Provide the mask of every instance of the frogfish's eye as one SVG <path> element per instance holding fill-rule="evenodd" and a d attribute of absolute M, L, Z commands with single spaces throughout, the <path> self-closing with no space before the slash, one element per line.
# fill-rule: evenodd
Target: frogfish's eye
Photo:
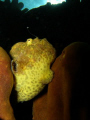
<path fill-rule="evenodd" d="M 12 72 L 16 72 L 17 70 L 17 66 L 15 61 L 13 59 L 11 62 L 11 66 Z"/>

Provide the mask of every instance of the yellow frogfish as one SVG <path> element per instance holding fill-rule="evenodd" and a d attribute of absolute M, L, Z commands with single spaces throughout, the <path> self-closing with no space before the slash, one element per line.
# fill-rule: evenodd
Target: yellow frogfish
<path fill-rule="evenodd" d="M 56 54 L 55 48 L 48 42 L 46 38 L 42 39 L 39 39 L 38 37 L 34 39 L 31 38 L 26 40 L 28 41 L 24 42 L 20 42 L 13 45 L 10 51 L 10 54 L 12 58 L 13 59 L 11 63 L 12 69 L 13 75 L 14 73 L 15 81 L 15 89 L 17 92 L 17 98 L 18 102 L 22 101 L 21 102 L 30 100 L 40 93 L 42 91 L 46 84 L 50 83 L 53 77 L 53 72 L 50 68 L 51 63 L 54 61 Z"/>

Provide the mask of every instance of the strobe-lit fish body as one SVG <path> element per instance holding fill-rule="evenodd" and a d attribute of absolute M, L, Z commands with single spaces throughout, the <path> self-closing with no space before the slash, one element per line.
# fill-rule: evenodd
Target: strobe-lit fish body
<path fill-rule="evenodd" d="M 18 101 L 25 101 L 29 100 L 33 98 L 41 92 L 45 86 L 47 84 L 52 81 L 53 76 L 53 72 L 50 68 L 51 63 L 54 61 L 55 57 L 55 50 L 54 48 L 45 38 L 41 40 L 37 38 L 33 39 L 30 38 L 29 40 L 28 38 L 26 42 L 20 42 L 15 44 L 11 49 L 10 53 L 13 59 L 11 64 L 12 68 L 12 71 L 15 77 L 16 82 L 15 86 L 16 92 L 17 90 L 17 95 Z"/>

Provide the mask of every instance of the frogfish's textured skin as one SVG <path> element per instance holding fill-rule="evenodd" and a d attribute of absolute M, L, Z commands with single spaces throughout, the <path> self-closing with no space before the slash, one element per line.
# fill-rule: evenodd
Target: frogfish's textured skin
<path fill-rule="evenodd" d="M 20 42 L 15 44 L 11 49 L 10 53 L 13 59 L 12 62 L 12 70 L 16 80 L 15 88 L 17 92 L 17 97 L 18 101 L 26 101 L 31 99 L 35 97 L 45 86 L 47 84 L 52 81 L 53 76 L 53 72 L 50 68 L 50 64 L 52 63 L 55 58 L 55 50 L 51 44 L 45 39 L 40 40 L 40 39 L 37 38 L 33 39 L 30 38 L 29 40 L 28 38 L 26 42 Z"/>
<path fill-rule="evenodd" d="M 12 90 L 13 84 L 14 83 L 13 80 L 13 75 L 11 71 L 11 67 L 10 64 L 11 66 L 11 61 L 8 55 L 2 47 L 0 47 L 0 120 L 15 120 L 12 107 L 11 107 L 9 99 L 10 99 L 10 95 Z"/>

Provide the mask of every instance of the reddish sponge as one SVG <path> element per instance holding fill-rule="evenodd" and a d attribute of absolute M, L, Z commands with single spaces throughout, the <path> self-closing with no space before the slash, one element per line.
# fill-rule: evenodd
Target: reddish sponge
<path fill-rule="evenodd" d="M 89 117 L 88 115 L 89 111 L 88 111 L 90 100 L 89 98 L 90 94 L 89 80 L 90 78 L 89 74 L 90 62 L 90 57 L 89 59 L 90 51 L 90 47 L 88 44 L 81 42 L 75 42 L 66 47 L 62 52 L 62 54 L 57 58 L 52 66 L 52 70 L 54 71 L 54 77 L 51 83 L 49 83 L 48 87 L 48 91 L 44 94 L 43 95 L 38 97 L 33 103 L 33 120 L 77 120 L 75 119 L 80 120 L 85 119 Z"/>
<path fill-rule="evenodd" d="M 13 83 L 13 75 L 11 71 L 11 66 L 10 68 L 11 61 L 8 55 L 3 48 L 0 47 L 0 120 L 2 119 L 3 120 L 15 120 L 13 113 L 12 106 L 11 108 L 10 102 L 9 100 L 13 85 L 14 81 Z"/>

